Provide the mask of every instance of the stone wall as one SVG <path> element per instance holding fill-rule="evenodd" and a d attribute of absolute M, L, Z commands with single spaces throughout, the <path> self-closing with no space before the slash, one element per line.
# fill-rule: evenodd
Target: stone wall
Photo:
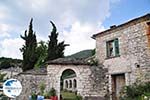
<path fill-rule="evenodd" d="M 131 84 L 137 81 L 150 81 L 150 46 L 148 31 L 149 26 L 147 24 L 148 21 L 150 21 L 150 17 L 149 19 L 144 19 L 141 21 L 137 21 L 131 22 L 115 29 L 110 30 L 98 35 L 96 38 L 96 58 L 98 59 L 99 63 L 103 64 L 106 67 L 104 68 L 108 68 L 109 78 L 109 86 L 111 92 L 111 75 L 116 74 L 124 73 L 125 75 L 125 79 L 126 85 Z M 118 57 L 111 58 L 107 58 L 106 53 L 106 42 L 114 39 L 117 38 L 119 39 L 119 44 L 120 56 Z"/>
<path fill-rule="evenodd" d="M 45 74 L 41 75 L 43 74 L 31 74 L 27 73 L 29 74 L 21 73 L 23 74 L 20 74 L 16 76 L 13 77 L 17 79 L 21 82 L 23 88 L 22 89 L 21 95 L 15 99 L 18 100 L 28 100 L 30 95 L 31 95 L 33 92 L 38 93 L 40 92 L 39 88 L 40 84 L 45 83 L 43 84 L 48 85 L 46 83 L 47 79 L 47 75 Z"/>
<path fill-rule="evenodd" d="M 5 78 L 11 78 L 13 76 L 18 74 L 22 72 L 22 69 L 19 67 L 12 67 L 5 69 L 1 69 L 0 72 L 2 74 L 6 74 Z"/>
<path fill-rule="evenodd" d="M 76 74 L 77 84 L 77 93 L 84 97 L 87 96 L 98 96 L 102 97 L 106 96 L 107 92 L 107 88 L 106 86 L 108 82 L 106 75 L 107 71 L 106 69 L 102 69 L 102 66 L 97 66 L 81 65 L 49 65 L 47 68 L 48 74 L 47 72 L 48 76 L 48 83 L 47 83 L 49 87 L 49 89 L 53 87 L 57 90 L 57 93 L 59 96 L 60 92 L 60 78 L 62 74 L 65 70 L 69 69 L 73 70 Z"/>

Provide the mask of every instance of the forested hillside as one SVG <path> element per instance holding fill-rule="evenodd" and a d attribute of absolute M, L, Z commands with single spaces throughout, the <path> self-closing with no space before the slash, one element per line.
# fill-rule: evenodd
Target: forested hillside
<path fill-rule="evenodd" d="M 7 58 L 5 57 L 0 57 L 0 69 L 6 69 L 10 67 L 21 67 L 22 63 L 22 60 L 18 59 Z"/>

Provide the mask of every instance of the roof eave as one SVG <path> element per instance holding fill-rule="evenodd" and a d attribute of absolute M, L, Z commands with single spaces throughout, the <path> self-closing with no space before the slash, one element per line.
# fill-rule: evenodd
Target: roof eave
<path fill-rule="evenodd" d="M 120 27 L 124 27 L 123 26 L 136 21 L 142 19 L 146 18 L 150 19 L 150 13 L 149 13 L 145 15 L 137 18 L 132 19 L 124 23 L 117 26 L 113 28 L 108 29 L 104 31 L 97 33 L 92 36 L 93 39 L 97 39 L 95 38 L 101 34 L 103 34 L 109 31 L 114 30 Z"/>

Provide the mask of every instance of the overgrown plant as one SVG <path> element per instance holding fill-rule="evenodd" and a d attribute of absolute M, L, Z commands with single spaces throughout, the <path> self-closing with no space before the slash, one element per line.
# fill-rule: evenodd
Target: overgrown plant
<path fill-rule="evenodd" d="M 39 85 L 40 91 L 40 95 L 44 95 L 44 91 L 46 86 L 44 83 L 40 83 L 40 87 Z"/>
<path fill-rule="evenodd" d="M 83 98 L 79 93 L 76 97 L 76 100 L 83 100 Z"/>
<path fill-rule="evenodd" d="M 98 60 L 96 59 L 91 59 L 87 62 L 92 66 L 97 66 L 98 64 Z"/>
<path fill-rule="evenodd" d="M 123 91 L 124 91 L 121 97 L 119 98 L 122 100 L 141 100 L 143 95 L 150 94 L 150 82 L 148 82 L 146 83 L 136 84 L 136 83 L 132 85 L 126 86 L 125 87 Z"/>
<path fill-rule="evenodd" d="M 31 96 L 32 100 L 37 100 L 37 96 L 33 91 Z"/>
<path fill-rule="evenodd" d="M 56 96 L 56 90 L 53 88 L 51 88 L 50 91 L 50 96 Z"/>
<path fill-rule="evenodd" d="M 7 74 L 6 73 L 4 74 L 0 73 L 0 81 L 4 81 L 4 78 Z"/>
<path fill-rule="evenodd" d="M 0 93 L 0 100 L 8 100 L 10 98 L 6 97 L 3 93 Z M 0 82 L 4 82 L 4 77 L 5 79 L 6 74 L 4 74 L 0 73 Z"/>

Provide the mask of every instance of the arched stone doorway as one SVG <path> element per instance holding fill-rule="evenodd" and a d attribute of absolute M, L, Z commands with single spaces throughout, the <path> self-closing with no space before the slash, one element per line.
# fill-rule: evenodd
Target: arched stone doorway
<path fill-rule="evenodd" d="M 67 91 L 76 92 L 77 91 L 76 87 L 77 89 L 77 77 L 75 71 L 74 71 L 71 69 L 67 69 L 63 71 L 61 77 L 60 83 L 61 91 Z"/>
<path fill-rule="evenodd" d="M 63 89 L 62 85 L 67 87 L 69 88 L 69 80 L 65 81 L 66 84 L 64 85 L 63 84 L 61 80 L 63 73 L 68 70 L 72 70 L 75 74 L 77 79 L 76 80 L 76 90 L 78 90 L 77 92 L 80 93 L 82 93 L 79 91 L 81 91 L 81 87 L 80 90 L 79 90 L 78 89 L 78 85 L 79 87 L 81 83 L 82 82 L 78 83 L 78 80 L 82 80 L 79 78 L 83 75 L 80 75 L 80 71 L 83 71 L 79 69 L 83 69 L 84 68 L 79 68 L 79 66 L 73 65 L 57 65 L 57 64 L 55 65 L 51 64 L 53 65 L 49 65 L 47 68 L 48 72 L 47 89 L 48 90 L 52 88 L 54 88 L 56 90 L 58 97 L 60 96 L 61 92 L 62 88 Z M 73 82 L 72 80 L 72 87 L 74 83 Z"/>
<path fill-rule="evenodd" d="M 64 87 L 62 86 L 65 86 L 69 88 L 76 88 L 77 94 L 83 96 L 83 97 L 92 96 L 99 96 L 104 97 L 104 96 L 107 91 L 107 89 L 103 89 L 105 85 L 106 84 L 104 80 L 105 80 L 105 70 L 103 70 L 101 66 L 99 67 L 95 66 L 91 66 L 87 63 L 80 61 L 72 61 L 74 60 L 68 61 L 70 62 L 61 59 L 57 59 L 59 60 L 53 61 L 48 63 L 47 71 L 48 71 L 47 89 L 51 89 L 52 87 L 56 90 L 58 98 L 59 96 L 60 98 L 61 91 Z M 61 78 L 64 72 L 68 70 L 70 70 L 74 71 L 75 75 L 76 75 L 76 79 L 74 81 L 74 79 L 70 82 L 67 80 L 63 82 L 62 83 Z M 66 82 L 66 85 L 62 85 L 65 84 Z M 62 62 L 59 61 L 62 60 Z M 72 84 L 71 85 L 71 86 L 68 85 Z M 107 79 L 106 80 L 107 82 Z"/>

